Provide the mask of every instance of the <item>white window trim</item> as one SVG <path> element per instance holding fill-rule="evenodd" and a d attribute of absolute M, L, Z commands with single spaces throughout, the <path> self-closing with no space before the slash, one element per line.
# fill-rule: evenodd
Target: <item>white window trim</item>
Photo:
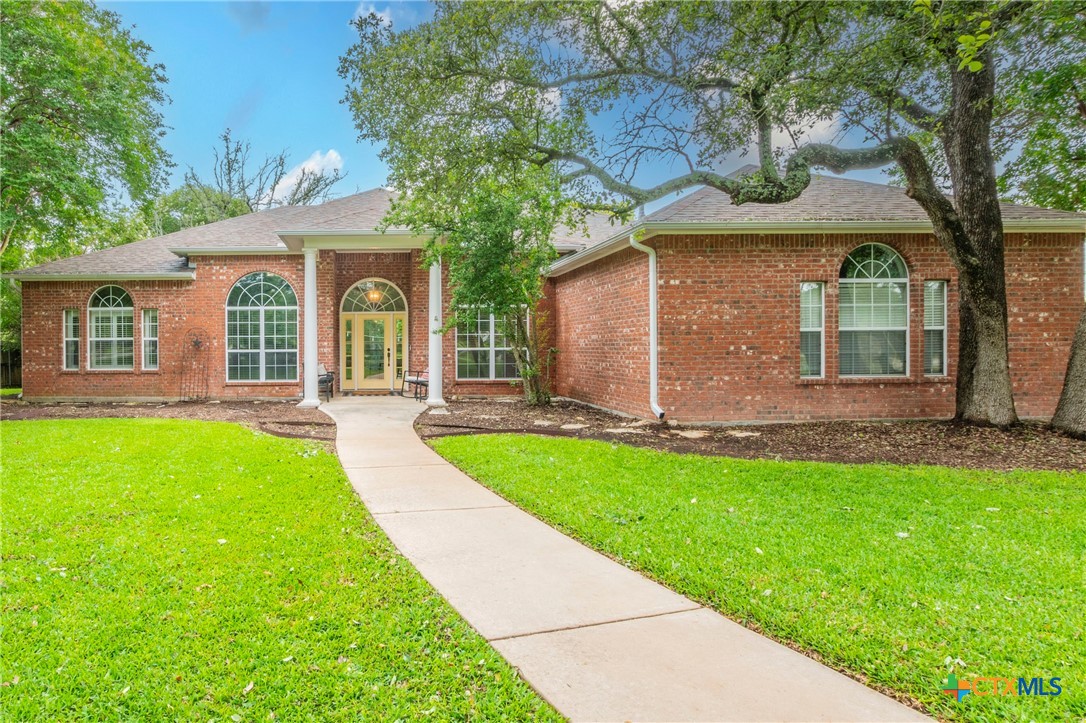
<path fill-rule="evenodd" d="M 925 286 L 925 305 L 926 303 L 926 284 L 929 282 L 939 282 L 942 286 L 943 323 L 941 327 L 929 327 L 926 322 L 926 317 L 923 322 L 923 330 L 925 331 L 941 329 L 942 333 L 942 364 L 943 372 L 935 374 L 930 374 L 925 371 L 924 377 L 940 378 L 949 376 L 948 343 L 948 310 L 947 303 L 949 282 L 944 279 L 929 279 L 924 282 Z M 924 352 L 928 350 L 925 347 Z"/>
<path fill-rule="evenodd" d="M 495 316 L 493 312 L 489 313 L 490 331 L 489 335 L 490 347 L 459 347 L 459 328 L 456 329 L 456 337 L 454 341 L 456 380 L 466 382 L 487 382 L 496 381 L 507 382 L 520 380 L 520 376 L 506 377 L 495 377 L 497 351 L 511 351 L 513 347 L 495 347 L 494 343 L 495 337 L 494 331 L 495 323 Z M 460 351 L 489 351 L 489 361 L 488 376 L 483 378 L 473 377 L 460 377 L 459 356 Z M 475 311 L 477 309 L 469 309 Z"/>
<path fill-rule="evenodd" d="M 252 306 L 248 307 L 227 307 L 225 316 L 226 336 L 225 364 L 226 384 L 285 384 L 298 383 L 301 378 L 301 355 L 297 345 L 301 330 L 301 323 L 300 306 L 271 306 L 265 307 Z M 260 350 L 229 350 L 229 315 L 230 311 L 259 311 L 260 341 Z M 296 345 L 294 349 L 265 349 L 265 311 L 295 311 L 296 336 L 295 341 Z M 274 353 L 286 351 L 293 351 L 296 355 L 296 373 L 294 379 L 266 379 L 266 355 L 268 351 Z M 230 368 L 229 357 L 231 353 L 250 353 L 254 351 L 259 351 L 259 362 L 260 378 L 247 380 L 235 379 L 230 379 Z"/>
<path fill-rule="evenodd" d="M 145 308 L 141 310 L 141 369 L 145 371 L 157 371 L 159 368 L 159 317 L 157 308 Z M 155 363 L 153 367 L 147 364 L 147 343 L 153 340 L 155 348 Z M 154 313 L 154 325 L 156 332 L 154 336 L 149 336 L 147 333 L 148 324 L 147 319 L 149 313 Z"/>
<path fill-rule="evenodd" d="M 826 283 L 821 281 L 805 281 L 800 284 L 801 293 L 800 298 L 802 309 L 802 288 L 804 284 L 816 284 L 820 291 L 820 307 L 821 305 L 820 317 L 821 325 L 817 328 L 804 328 L 801 321 L 800 328 L 800 333 L 818 331 L 820 335 L 820 370 L 818 374 L 810 374 L 804 375 L 801 370 L 800 375 L 800 379 L 824 379 L 826 376 L 826 338 L 825 328 L 826 324 L 825 307 L 826 309 L 825 297 Z"/>
<path fill-rule="evenodd" d="M 88 309 L 87 324 L 88 336 L 87 359 L 87 369 L 91 371 L 132 371 L 135 366 L 135 340 L 134 307 L 111 307 L 109 308 L 94 308 Z M 133 345 L 133 363 L 129 365 L 94 365 L 93 345 L 95 341 L 111 342 L 114 346 L 112 356 L 115 361 L 117 354 L 117 343 L 123 341 L 130 341 Z M 94 337 L 93 332 L 94 327 L 92 319 L 95 313 L 110 315 L 110 327 L 111 337 Z M 117 317 L 125 312 L 130 313 L 133 317 L 133 337 L 116 337 Z"/>
<path fill-rule="evenodd" d="M 911 377 L 911 336 L 910 331 L 911 297 L 911 290 L 908 278 L 878 279 L 839 279 L 839 285 L 863 283 L 867 284 L 878 283 L 892 283 L 905 284 L 905 327 L 880 327 L 846 328 L 842 327 L 840 318 L 841 294 L 838 292 L 838 316 L 837 320 L 838 340 L 838 374 L 839 378 L 856 379 L 899 379 Z M 883 331 L 905 332 L 905 371 L 900 374 L 846 374 L 840 372 L 840 335 L 842 331 L 876 332 Z"/>
<path fill-rule="evenodd" d="M 62 369 L 65 371 L 79 371 L 81 366 L 80 351 L 80 336 L 73 337 L 68 336 L 69 326 L 69 318 L 74 316 L 75 322 L 81 326 L 81 315 L 78 308 L 68 308 L 63 310 L 62 325 Z M 68 366 L 68 343 L 75 341 L 76 353 L 76 366 Z"/>

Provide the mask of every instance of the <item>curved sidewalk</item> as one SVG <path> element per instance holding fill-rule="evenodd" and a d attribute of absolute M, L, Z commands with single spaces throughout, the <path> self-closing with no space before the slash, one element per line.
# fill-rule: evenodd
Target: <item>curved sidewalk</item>
<path fill-rule="evenodd" d="M 394 544 L 467 621 L 501 653 L 543 697 L 572 721 L 895 721 L 926 720 L 922 715 L 788 648 L 759 635 L 659 585 L 568 538 L 478 484 L 439 457 L 417 437 L 411 424 L 423 408 L 414 401 L 393 397 L 340 398 L 320 407 L 337 422 L 337 452 L 353 487 Z"/>

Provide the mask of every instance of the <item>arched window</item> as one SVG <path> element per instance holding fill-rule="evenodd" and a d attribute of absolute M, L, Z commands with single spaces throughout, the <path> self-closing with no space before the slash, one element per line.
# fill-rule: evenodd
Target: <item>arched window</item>
<path fill-rule="evenodd" d="M 255 272 L 242 277 L 231 289 L 227 302 L 227 381 L 296 381 L 298 366 L 298 310 L 297 297 L 288 282 L 280 276 L 267 272 Z"/>
<path fill-rule="evenodd" d="M 94 369 L 132 369 L 134 365 L 133 316 L 133 303 L 129 293 L 119 286 L 111 285 L 99 288 L 89 299 L 89 368 Z"/>
<path fill-rule="evenodd" d="M 839 319 L 839 371 L 842 376 L 905 376 L 908 372 L 908 272 L 905 262 L 897 252 L 886 245 L 871 243 L 859 247 L 849 254 L 840 270 Z"/>
<path fill-rule="evenodd" d="M 341 311 L 348 313 L 364 313 L 399 312 L 406 311 L 406 301 L 400 291 L 394 286 L 386 282 L 374 279 L 361 281 L 349 290 L 343 300 Z"/>

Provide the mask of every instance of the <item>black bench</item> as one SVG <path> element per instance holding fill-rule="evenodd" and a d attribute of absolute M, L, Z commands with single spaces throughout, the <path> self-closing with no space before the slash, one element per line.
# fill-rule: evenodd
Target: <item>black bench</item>
<path fill-rule="evenodd" d="M 318 396 L 323 395 L 329 403 L 334 393 L 334 371 L 329 371 L 322 365 L 318 365 Z"/>
<path fill-rule="evenodd" d="M 413 396 L 416 401 L 423 401 L 428 390 L 428 371 L 409 371 L 402 379 L 400 394 L 404 397 L 406 387 L 410 386 L 412 388 Z"/>

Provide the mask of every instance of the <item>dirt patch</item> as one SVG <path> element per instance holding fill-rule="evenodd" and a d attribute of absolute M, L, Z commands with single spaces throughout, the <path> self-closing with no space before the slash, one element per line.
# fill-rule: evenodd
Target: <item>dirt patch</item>
<path fill-rule="evenodd" d="M 0 416 L 4 421 L 79 418 L 126 418 L 149 417 L 235 422 L 278 436 L 322 441 L 330 450 L 335 439 L 336 427 L 330 417 L 316 409 L 298 409 L 296 400 L 273 401 L 186 402 L 164 403 L 36 403 L 2 400 L 0 404 Z"/>
<path fill-rule="evenodd" d="M 1049 430 L 1041 424 L 1024 424 L 1008 431 L 941 421 L 890 422 L 814 422 L 723 427 L 671 424 L 626 418 L 572 402 L 558 402 L 546 409 L 530 408 L 519 399 L 450 402 L 447 414 L 424 413 L 416 422 L 416 430 L 424 438 L 456 434 L 514 432 L 601 440 L 667 451 L 744 458 L 862 463 L 922 464 L 981 469 L 1006 470 L 1016 469 L 1086 471 L 1086 443 Z"/>

